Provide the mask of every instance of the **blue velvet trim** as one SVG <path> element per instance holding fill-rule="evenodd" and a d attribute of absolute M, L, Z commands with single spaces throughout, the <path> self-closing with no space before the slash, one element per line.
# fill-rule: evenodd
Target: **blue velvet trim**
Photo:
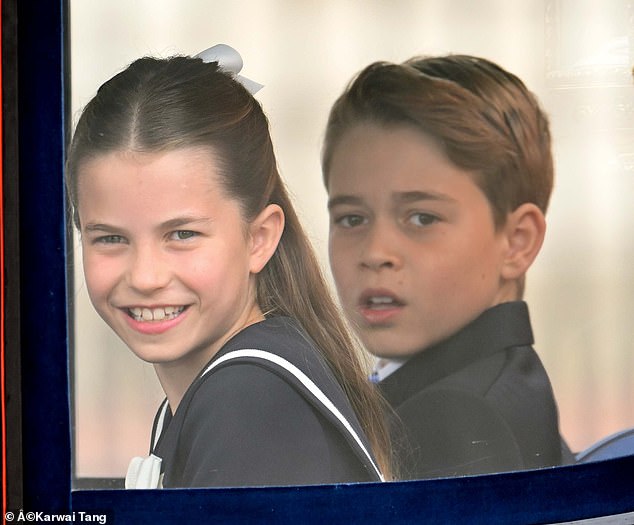
<path fill-rule="evenodd" d="M 634 511 L 634 456 L 576 466 L 466 478 L 375 484 L 277 488 L 172 490 L 155 491 L 71 491 L 71 430 L 69 404 L 68 348 L 63 170 L 65 126 L 66 36 L 68 8 L 66 0 L 34 0 L 19 3 L 19 49 L 20 187 L 22 338 L 24 511 L 63 512 L 79 512 L 106 513 L 110 524 L 155 524 L 214 522 L 337 523 L 438 523 L 499 524 L 546 523 Z"/>

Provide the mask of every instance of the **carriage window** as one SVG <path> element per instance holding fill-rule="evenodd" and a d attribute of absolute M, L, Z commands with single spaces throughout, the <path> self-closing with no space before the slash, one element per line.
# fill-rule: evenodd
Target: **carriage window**
<path fill-rule="evenodd" d="M 556 169 L 556 183 L 547 217 L 548 227 L 544 247 L 528 274 L 525 297 L 530 307 L 537 350 L 551 379 L 558 404 L 562 433 L 573 451 L 581 451 L 602 438 L 634 424 L 634 387 L 631 321 L 634 310 L 634 237 L 630 233 L 634 218 L 634 92 L 631 70 L 634 62 L 634 10 L 630 1 L 554 0 L 491 1 L 481 3 L 477 15 L 467 0 L 412 2 L 306 2 L 246 0 L 215 2 L 154 0 L 149 2 L 71 0 L 72 114 L 76 117 L 102 83 L 140 55 L 194 54 L 214 44 L 226 43 L 241 51 L 246 76 L 266 85 L 256 96 L 267 113 L 281 172 L 328 276 L 328 217 L 319 161 L 325 123 L 331 105 L 357 70 L 378 59 L 399 62 L 416 55 L 459 53 L 485 56 L 517 74 L 539 98 L 551 120 Z M 151 365 L 139 361 L 98 317 L 90 303 L 82 274 L 81 249 L 76 239 L 74 274 L 74 346 L 73 351 L 74 475 L 76 487 L 119 486 L 132 456 L 147 455 L 153 417 L 164 395 Z"/>

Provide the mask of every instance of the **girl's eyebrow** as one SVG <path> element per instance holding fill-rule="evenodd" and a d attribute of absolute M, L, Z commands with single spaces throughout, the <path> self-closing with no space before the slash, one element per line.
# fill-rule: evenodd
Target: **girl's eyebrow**
<path fill-rule="evenodd" d="M 212 219 L 206 217 L 186 216 L 181 217 L 177 217 L 166 221 L 161 224 L 161 227 L 165 229 L 179 228 L 185 225 L 191 225 L 211 223 L 213 222 Z"/>
<path fill-rule="evenodd" d="M 82 228 L 87 232 L 111 232 L 116 231 L 119 229 L 110 225 L 99 223 L 88 223 Z"/>
<path fill-rule="evenodd" d="M 181 227 L 187 225 L 191 225 L 211 223 L 212 222 L 211 218 L 191 216 L 175 217 L 160 224 L 160 228 L 165 229 L 172 229 Z M 103 223 L 87 223 L 83 229 L 87 232 L 113 232 L 120 231 L 121 228 Z"/>

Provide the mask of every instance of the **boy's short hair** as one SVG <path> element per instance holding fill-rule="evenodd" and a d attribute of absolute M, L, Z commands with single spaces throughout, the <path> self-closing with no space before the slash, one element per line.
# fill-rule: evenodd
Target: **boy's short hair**
<path fill-rule="evenodd" d="M 449 55 L 429 58 L 415 57 L 402 64 L 377 62 L 368 66 L 358 74 L 335 103 L 329 116 L 322 155 L 323 176 L 327 188 L 331 159 L 335 148 L 346 131 L 358 124 L 366 122 L 388 127 L 411 126 L 435 140 L 455 165 L 474 174 L 474 180 L 489 200 L 497 229 L 505 224 L 507 215 L 523 203 L 533 203 L 546 213 L 553 184 L 553 163 L 548 119 L 535 97 L 519 78 L 486 59 L 465 55 Z"/>

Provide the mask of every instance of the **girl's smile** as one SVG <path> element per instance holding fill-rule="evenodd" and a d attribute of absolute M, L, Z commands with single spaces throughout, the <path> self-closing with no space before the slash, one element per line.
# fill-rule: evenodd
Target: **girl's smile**
<path fill-rule="evenodd" d="M 78 188 L 78 197 L 84 267 L 89 295 L 97 311 L 138 357 L 155 364 L 160 378 L 162 367 L 178 368 L 190 381 L 213 356 L 226 340 L 246 326 L 264 318 L 255 300 L 255 275 L 261 268 L 251 225 L 244 221 L 239 202 L 227 196 L 218 178 L 216 157 L 211 151 L 200 148 L 184 148 L 162 153 L 145 154 L 126 152 L 114 152 L 90 159 L 82 166 Z"/>
<path fill-rule="evenodd" d="M 164 307 L 137 307 L 127 308 L 123 311 L 129 316 L 129 323 L 132 328 L 143 334 L 153 335 L 163 333 L 178 325 L 184 318 L 186 314 L 186 306 L 166 306 Z"/>
<path fill-rule="evenodd" d="M 142 322 L 154 322 L 170 320 L 176 318 L 184 311 L 185 307 L 183 306 L 167 306 L 165 307 L 152 308 L 138 307 L 128 308 L 128 313 L 135 321 Z"/>

